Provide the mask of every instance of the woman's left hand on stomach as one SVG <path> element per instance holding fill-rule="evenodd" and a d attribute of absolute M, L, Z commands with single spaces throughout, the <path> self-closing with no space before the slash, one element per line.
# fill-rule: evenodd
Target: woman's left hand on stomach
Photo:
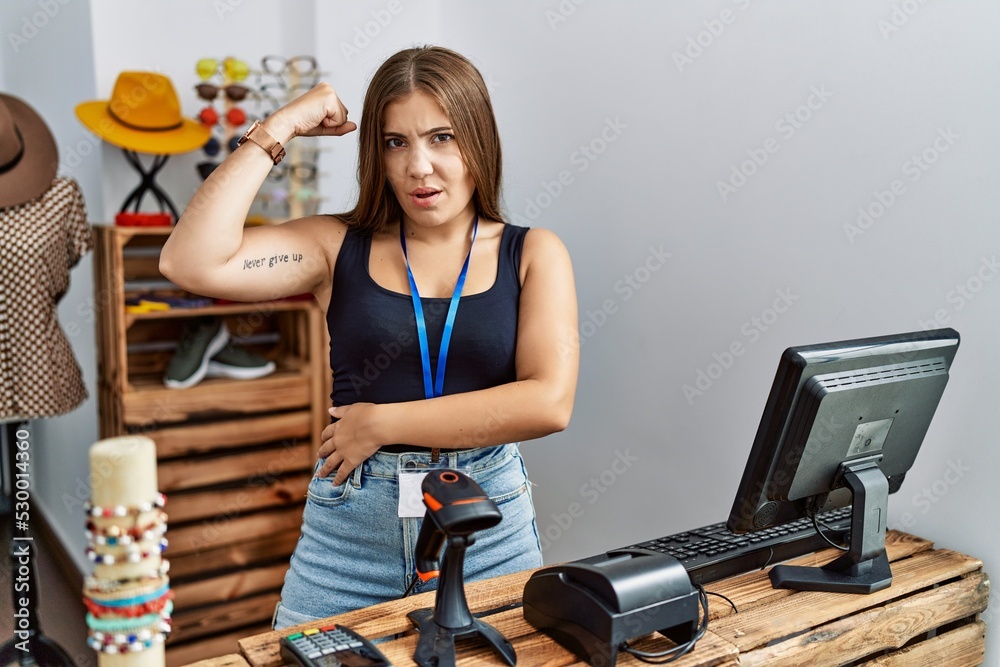
<path fill-rule="evenodd" d="M 350 405 L 330 408 L 330 414 L 339 421 L 329 425 L 324 429 L 321 436 L 323 441 L 318 453 L 320 457 L 326 457 L 326 461 L 317 473 L 317 477 L 325 477 L 335 470 L 339 469 L 333 480 L 334 486 L 343 484 L 353 470 L 376 452 L 382 443 L 378 442 L 375 433 L 378 405 L 370 403 L 358 403 Z"/>

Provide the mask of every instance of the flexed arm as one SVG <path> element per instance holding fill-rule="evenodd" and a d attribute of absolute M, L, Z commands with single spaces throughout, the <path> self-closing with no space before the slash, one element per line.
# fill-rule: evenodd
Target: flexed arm
<path fill-rule="evenodd" d="M 526 235 L 522 256 L 524 279 L 520 298 L 516 355 L 517 381 L 486 389 L 416 401 L 379 405 L 363 403 L 335 408 L 332 414 L 340 421 L 325 428 L 319 455 L 328 457 L 318 474 L 324 476 L 339 468 L 333 484 L 341 484 L 353 470 L 384 444 L 399 443 L 448 449 L 488 446 L 536 438 L 565 429 L 569 422 L 574 402 L 579 363 L 579 347 L 576 294 L 569 254 L 556 235 L 544 229 L 533 229 Z"/>
<path fill-rule="evenodd" d="M 245 301 L 267 300 L 313 290 L 331 275 L 327 250 L 318 240 L 331 233 L 331 219 L 317 216 L 295 220 L 279 225 L 244 229 L 244 223 L 255 196 L 273 165 L 271 155 L 251 141 L 246 141 L 214 170 L 194 195 L 164 246 L 160 258 L 160 273 L 185 289 L 208 296 Z M 261 127 L 283 146 L 296 136 L 343 135 L 356 129 L 356 125 L 347 119 L 347 110 L 329 84 L 321 83 L 267 118 Z M 342 224 L 334 230 L 342 236 Z"/>

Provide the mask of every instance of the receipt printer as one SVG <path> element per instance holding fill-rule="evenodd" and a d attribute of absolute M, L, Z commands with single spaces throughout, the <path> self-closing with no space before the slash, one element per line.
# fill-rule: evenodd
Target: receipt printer
<path fill-rule="evenodd" d="M 661 553 L 640 549 L 622 549 L 564 564 L 544 568 L 535 572 L 525 585 L 523 596 L 523 613 L 526 621 L 591 665 L 615 665 L 620 645 L 627 640 L 658 631 L 676 643 L 683 643 L 695 637 L 699 619 L 699 595 L 692 585 L 687 571 L 675 558 Z"/>

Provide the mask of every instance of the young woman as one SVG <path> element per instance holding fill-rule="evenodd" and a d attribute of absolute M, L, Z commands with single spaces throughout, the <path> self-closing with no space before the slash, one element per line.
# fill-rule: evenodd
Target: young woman
<path fill-rule="evenodd" d="M 358 129 L 332 87 L 324 82 L 277 111 L 215 170 L 196 193 L 164 247 L 159 266 L 163 274 L 192 293 L 253 302 L 311 291 L 325 311 L 331 338 L 332 422 L 325 430 L 303 515 L 302 535 L 291 561 L 273 623 L 277 630 L 401 596 L 414 579 L 414 549 L 420 521 L 400 509 L 412 500 L 412 473 L 437 465 L 466 471 L 500 507 L 504 521 L 478 535 L 465 560 L 466 579 L 486 578 L 542 564 L 529 483 L 516 443 L 565 429 L 571 416 L 578 371 L 576 294 L 568 251 L 552 232 L 505 224 L 500 211 L 501 149 L 490 100 L 481 75 L 465 57 L 441 47 L 402 50 L 387 60 L 375 74 L 366 95 L 359 134 L 359 197 L 352 212 L 295 219 L 279 226 L 243 228 L 246 215 L 280 148 L 297 135 L 341 136 Z M 248 261 L 277 254 L 301 256 L 301 262 L 271 266 Z M 419 592 L 434 588 L 434 580 L 415 588 Z"/>

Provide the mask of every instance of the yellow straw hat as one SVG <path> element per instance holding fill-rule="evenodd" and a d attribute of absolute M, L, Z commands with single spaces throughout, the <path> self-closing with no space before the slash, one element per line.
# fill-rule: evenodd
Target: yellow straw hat
<path fill-rule="evenodd" d="M 210 137 L 210 129 L 199 122 L 183 117 L 175 90 L 169 78 L 154 72 L 133 71 L 120 73 L 114 87 L 111 99 L 85 102 L 78 105 L 75 110 L 77 116 L 84 125 L 108 143 L 134 151 L 158 155 L 164 155 L 188 152 L 203 146 Z"/>

